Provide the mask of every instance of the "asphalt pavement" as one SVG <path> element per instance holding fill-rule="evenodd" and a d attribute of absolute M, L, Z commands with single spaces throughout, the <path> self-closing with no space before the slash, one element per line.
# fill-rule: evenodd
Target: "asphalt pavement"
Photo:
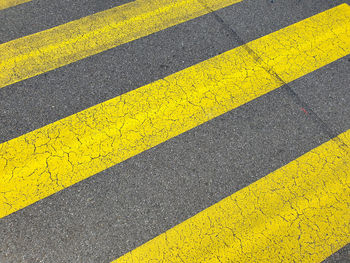
<path fill-rule="evenodd" d="M 132 250 L 228 196 L 253 183 L 311 150 L 350 129 L 350 55 L 342 58 L 260 97 L 84 180 L 5 217 L 0 220 L 0 262 L 109 262 Z M 0 89 L 0 144 L 103 102 L 170 75 L 343 3 L 350 3 L 343 0 L 246 0 L 199 17 L 42 74 L 10 85 Z M 34 0 L 29 2 L 0 11 L 0 44 L 66 23 L 123 4 L 128 1 L 66 0 Z M 325 262 L 350 262 L 350 246 L 346 245 L 343 249 L 329 257 Z"/>

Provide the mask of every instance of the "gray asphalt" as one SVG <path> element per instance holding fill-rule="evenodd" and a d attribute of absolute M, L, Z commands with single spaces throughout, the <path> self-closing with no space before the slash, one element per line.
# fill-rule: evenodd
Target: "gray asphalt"
<path fill-rule="evenodd" d="M 108 262 L 120 256 L 229 195 L 252 183 L 333 137 L 350 128 L 350 56 L 347 56 L 249 103 L 77 184 L 0 220 L 0 262 Z M 245 0 L 240 3 L 102 53 L 22 82 L 0 89 L 0 142 L 6 141 L 168 75 L 335 6 L 348 1 L 320 0 Z M 53 1 L 33 0 L 33 2 L 0 11 L 0 42 L 5 42 L 121 4 L 127 1 L 59 0 Z M 329 262 L 350 262 L 350 245 L 325 260 Z M 305 106 L 312 114 L 306 115 L 300 108 Z"/>

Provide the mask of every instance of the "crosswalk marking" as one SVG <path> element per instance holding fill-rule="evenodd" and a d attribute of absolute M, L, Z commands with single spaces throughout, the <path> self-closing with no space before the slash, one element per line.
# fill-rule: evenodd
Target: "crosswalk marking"
<path fill-rule="evenodd" d="M 350 130 L 344 133 L 300 157 L 283 167 L 199 213 L 113 262 L 113 263 L 132 262 L 250 262 L 320 262 L 350 242 Z"/>
<path fill-rule="evenodd" d="M 0 144 L 0 218 L 29 205 L 159 144 L 271 91 L 281 86 L 340 58 L 350 53 L 350 6 L 343 4 L 283 29 L 174 74 L 73 115 L 7 142 Z M 251 47 L 264 61 L 251 56 L 247 47 Z M 283 81 L 269 72 L 273 70 L 282 77 Z M 283 71 L 290 66 L 292 70 Z"/>
<path fill-rule="evenodd" d="M 31 0 L 0 0 L 0 10 L 8 8 L 14 6 L 28 2 L 33 1 Z"/>
<path fill-rule="evenodd" d="M 143 0 L 137 0 L 75 21 L 28 36 L 5 43 L 0 46 L 0 88 L 11 84 L 43 73 L 79 60 L 159 31 L 230 5 L 242 1 L 240 0 L 180 0 L 176 1 L 168 0 L 155 0 L 151 1 Z"/>

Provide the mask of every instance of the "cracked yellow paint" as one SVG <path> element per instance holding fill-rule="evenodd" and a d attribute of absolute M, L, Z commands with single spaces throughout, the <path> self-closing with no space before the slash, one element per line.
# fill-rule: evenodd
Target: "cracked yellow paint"
<path fill-rule="evenodd" d="M 176 73 L 73 115 L 7 142 L 0 144 L 0 218 L 5 216 L 76 183 L 212 119 L 279 87 L 306 74 L 340 58 L 350 53 L 350 7 L 344 4 L 283 29 Z M 247 47 L 254 48 L 254 52 L 265 60 L 257 59 Z M 278 74 L 284 81 L 274 75 L 272 71 Z"/>
<path fill-rule="evenodd" d="M 320 146 L 254 183 L 217 203 L 116 260 L 112 263 L 133 262 L 261 262 L 320 262 L 350 242 L 350 129 L 336 138 Z"/>
<path fill-rule="evenodd" d="M 0 46 L 0 88 L 11 84 L 43 73 L 79 60 L 159 31 L 230 5 L 242 1 L 240 0 L 179 0 L 175 1 L 171 0 L 138 0 L 99 13 L 31 35 L 5 43 Z"/>
<path fill-rule="evenodd" d="M 8 8 L 14 6 L 28 2 L 33 1 L 31 0 L 0 0 L 0 10 Z M 1 50 L 0 52 L 1 54 Z"/>

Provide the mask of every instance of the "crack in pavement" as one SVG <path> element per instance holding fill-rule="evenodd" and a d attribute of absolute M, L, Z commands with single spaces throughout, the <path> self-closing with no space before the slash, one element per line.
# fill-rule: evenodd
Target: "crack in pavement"
<path fill-rule="evenodd" d="M 350 143 L 350 130 L 339 135 L 337 140 L 332 139 L 277 170 L 193 216 L 112 262 L 114 263 L 131 262 L 307 262 L 319 262 L 350 242 L 350 149 L 341 142 Z"/>
<path fill-rule="evenodd" d="M 0 171 L 3 180 L 0 181 L 0 192 L 8 192 L 0 196 L 0 218 L 5 216 L 121 162 L 242 105 L 284 85 L 285 84 L 334 61 L 350 53 L 350 8 L 347 4 L 339 6 L 236 48 L 159 80 L 92 107 L 0 145 Z M 267 70 L 265 63 L 269 63 L 272 69 L 275 63 L 281 72 L 276 71 L 281 77 L 277 78 Z M 258 61 L 250 55 L 246 45 L 256 53 L 260 52 Z M 298 44 L 298 49 L 289 44 L 290 40 Z M 265 56 L 271 60 L 262 64 Z M 321 49 L 313 49 L 315 45 Z"/>
<path fill-rule="evenodd" d="M 291 97 L 295 104 L 300 106 L 303 111 L 310 116 L 312 120 L 320 126 L 323 131 L 327 134 L 329 138 L 337 139 L 337 136 L 340 132 L 331 127 L 323 120 L 317 114 L 307 103 L 300 98 L 300 97 L 286 81 L 281 78 L 279 74 L 271 67 L 270 68 L 266 62 L 251 48 L 247 44 L 230 25 L 226 23 L 222 17 L 218 13 L 218 11 L 212 9 L 207 5 L 205 0 L 196 0 L 201 4 L 210 11 L 210 15 L 212 15 L 218 23 L 220 23 L 222 26 L 229 34 L 233 39 L 235 41 L 240 45 L 245 47 L 248 52 L 257 62 L 261 63 L 267 72 L 280 81 L 284 83 L 283 87 L 280 89 L 284 89 L 289 97 Z"/>

